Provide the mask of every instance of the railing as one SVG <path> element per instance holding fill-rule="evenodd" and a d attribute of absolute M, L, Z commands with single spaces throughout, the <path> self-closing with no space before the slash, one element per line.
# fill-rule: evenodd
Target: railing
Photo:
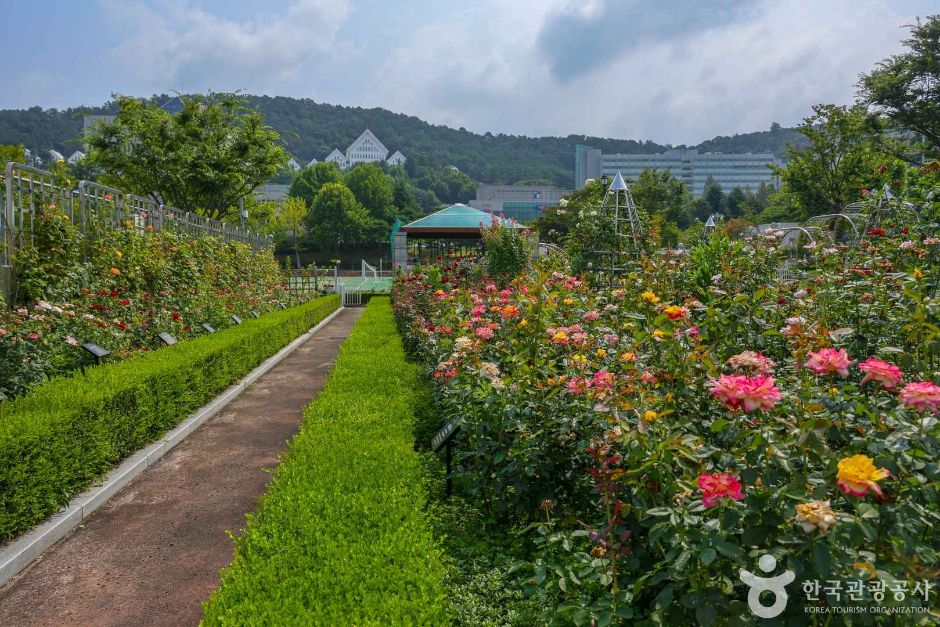
<path fill-rule="evenodd" d="M 63 186 L 54 173 L 18 163 L 7 162 L 4 179 L 5 201 L 0 220 L 0 265 L 9 265 L 17 248 L 32 242 L 35 217 L 45 209 L 53 207 L 67 215 L 84 235 L 91 238 L 104 231 L 131 228 L 156 231 L 167 230 L 193 237 L 214 236 L 226 241 L 238 241 L 259 249 L 273 245 L 273 237 L 258 234 L 246 229 L 155 202 L 153 199 L 138 196 L 90 181 L 81 181 L 76 188 Z"/>

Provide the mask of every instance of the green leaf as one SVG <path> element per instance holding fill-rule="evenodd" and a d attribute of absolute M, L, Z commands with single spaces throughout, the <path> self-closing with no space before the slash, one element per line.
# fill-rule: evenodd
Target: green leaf
<path fill-rule="evenodd" d="M 703 565 L 707 566 L 713 562 L 717 558 L 717 553 L 715 549 L 711 547 L 706 547 L 701 551 L 700 555 L 700 559 Z"/>
<path fill-rule="evenodd" d="M 828 545 L 821 541 L 816 543 L 813 548 L 813 555 L 817 570 L 820 575 L 828 575 L 831 568 L 831 562 L 830 553 Z"/>
<path fill-rule="evenodd" d="M 659 508 L 654 508 L 647 510 L 646 514 L 652 516 L 669 516 L 673 511 L 668 508 L 664 507 L 657 507 Z"/>
<path fill-rule="evenodd" d="M 700 604 L 695 611 L 697 621 L 702 625 L 706 627 L 710 627 L 714 623 L 717 618 L 717 612 L 713 606 L 706 604 Z"/>
<path fill-rule="evenodd" d="M 717 550 L 725 556 L 737 559 L 743 558 L 744 554 L 742 549 L 735 543 L 726 540 L 717 543 L 716 546 Z"/>
<path fill-rule="evenodd" d="M 655 600 L 655 603 L 657 610 L 664 610 L 672 604 L 674 597 L 674 588 L 672 584 L 669 584 L 658 594 Z"/>

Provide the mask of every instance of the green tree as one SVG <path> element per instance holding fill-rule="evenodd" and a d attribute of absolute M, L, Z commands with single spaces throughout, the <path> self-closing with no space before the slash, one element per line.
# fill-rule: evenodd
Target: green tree
<path fill-rule="evenodd" d="M 312 206 L 313 201 L 320 189 L 327 183 L 343 183 L 343 174 L 334 162 L 319 162 L 301 170 L 294 176 L 289 189 L 289 196 L 300 197 L 306 202 L 308 206 Z"/>
<path fill-rule="evenodd" d="M 878 131 L 863 105 L 856 105 L 850 108 L 831 105 L 815 105 L 812 116 L 805 118 L 799 129 L 809 142 L 805 147 L 790 147 L 787 152 L 787 164 L 785 168 L 774 168 L 781 177 L 784 192 L 792 197 L 792 203 L 798 210 L 797 218 L 802 219 L 822 213 L 839 213 L 845 205 L 859 198 L 860 189 L 870 187 L 879 159 L 873 140 Z"/>
<path fill-rule="evenodd" d="M 278 217 L 278 222 L 285 234 L 290 232 L 296 263 L 297 269 L 301 269 L 300 257 L 299 253 L 302 239 L 306 231 L 305 224 L 308 213 L 308 207 L 306 201 L 300 197 L 288 197 L 285 201 Z"/>
<path fill-rule="evenodd" d="M 713 177 L 709 176 L 706 181 L 703 192 L 702 197 L 707 205 L 708 214 L 725 214 L 727 210 L 727 199 L 720 185 Z M 708 216 L 696 215 L 701 219 L 705 220 Z"/>
<path fill-rule="evenodd" d="M 313 237 L 314 244 L 323 249 L 332 249 L 335 255 L 341 246 L 349 246 L 363 243 L 374 225 L 368 211 L 356 198 L 350 189 L 341 183 L 327 183 L 320 190 L 315 198 L 307 215 L 306 223 Z"/>
<path fill-rule="evenodd" d="M 358 201 L 364 206 L 375 221 L 390 225 L 395 216 L 394 195 L 394 188 L 392 180 L 381 168 L 371 163 L 364 163 L 355 166 L 346 174 L 345 183 Z"/>
<path fill-rule="evenodd" d="M 95 125 L 87 135 L 89 164 L 102 169 L 102 180 L 128 191 L 189 211 L 197 212 L 215 218 L 224 218 L 260 185 L 280 170 L 286 162 L 287 154 L 281 146 L 279 134 L 265 125 L 260 113 L 246 110 L 242 99 L 232 95 L 185 96 L 183 110 L 173 116 L 153 104 L 129 97 L 115 97 L 119 111 L 113 123 Z"/>
<path fill-rule="evenodd" d="M 685 229 L 691 224 L 692 218 L 689 210 L 690 196 L 684 184 L 668 171 L 644 170 L 630 186 L 636 204 L 649 214 L 661 216 L 662 223 L 675 226 L 668 229 L 670 233 L 677 233 L 676 229 Z M 663 244 L 672 245 L 678 243 L 675 238 L 664 238 Z"/>
<path fill-rule="evenodd" d="M 893 56 L 879 63 L 877 68 L 868 74 L 862 76 L 859 85 L 859 95 L 864 103 L 883 113 L 898 130 L 913 131 L 922 135 L 931 153 L 936 155 L 940 148 L 940 15 L 933 15 L 913 26 L 911 30 L 911 38 L 903 42 L 909 52 Z"/>
<path fill-rule="evenodd" d="M 742 188 L 734 187 L 728 194 L 726 199 L 727 215 L 730 218 L 739 218 L 749 213 L 748 200 L 748 194 Z"/>
<path fill-rule="evenodd" d="M 7 162 L 25 163 L 26 159 L 25 147 L 21 145 L 0 145 L 0 167 L 4 167 Z"/>

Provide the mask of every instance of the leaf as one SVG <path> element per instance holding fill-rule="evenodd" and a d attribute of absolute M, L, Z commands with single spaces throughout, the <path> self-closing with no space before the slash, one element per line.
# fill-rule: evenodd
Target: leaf
<path fill-rule="evenodd" d="M 707 566 L 713 562 L 717 558 L 717 553 L 715 549 L 711 547 L 706 547 L 701 551 L 700 555 L 700 559 L 703 565 Z"/>
<path fill-rule="evenodd" d="M 668 607 L 672 604 L 674 597 L 674 588 L 672 584 L 665 587 L 656 597 L 655 602 L 657 610 L 662 610 Z"/>
<path fill-rule="evenodd" d="M 663 507 L 657 507 L 659 508 L 654 508 L 647 510 L 646 514 L 652 516 L 668 516 L 673 512 L 669 508 Z"/>
<path fill-rule="evenodd" d="M 820 575 L 828 575 L 831 568 L 831 562 L 830 553 L 828 545 L 823 542 L 817 542 L 813 548 L 813 555 L 817 570 Z"/>
<path fill-rule="evenodd" d="M 562 577 L 558 579 L 558 585 L 562 592 L 567 592 L 567 587 L 566 578 Z"/>
<path fill-rule="evenodd" d="M 872 505 L 868 503 L 862 503 L 858 504 L 858 511 L 861 518 L 867 519 L 871 519 L 878 518 L 880 514 L 878 509 Z"/>
<path fill-rule="evenodd" d="M 717 543 L 716 547 L 719 552 L 728 557 L 735 558 L 743 558 L 743 550 L 735 543 L 726 540 Z"/>
<path fill-rule="evenodd" d="M 714 607 L 708 604 L 701 604 L 696 608 L 695 615 L 696 613 L 696 618 L 700 625 L 708 627 L 714 623 L 717 618 L 717 612 Z"/>

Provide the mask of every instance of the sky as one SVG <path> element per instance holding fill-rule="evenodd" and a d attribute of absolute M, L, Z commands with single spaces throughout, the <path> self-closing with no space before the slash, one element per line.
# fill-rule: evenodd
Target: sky
<path fill-rule="evenodd" d="M 768 129 L 774 121 L 789 127 L 799 122 L 816 102 L 852 103 L 858 75 L 899 51 L 915 17 L 938 12 L 936 0 L 416 0 L 48 0 L 41 2 L 0 0 L 0 20 L 6 32 L 0 43 L 5 69 L 0 75 L 0 108 L 55 107 L 102 104 L 114 93 L 147 97 L 155 93 L 229 91 L 301 97 L 344 106 L 381 107 L 469 131 L 541 136 L 579 134 L 690 145 L 715 136 Z"/>

